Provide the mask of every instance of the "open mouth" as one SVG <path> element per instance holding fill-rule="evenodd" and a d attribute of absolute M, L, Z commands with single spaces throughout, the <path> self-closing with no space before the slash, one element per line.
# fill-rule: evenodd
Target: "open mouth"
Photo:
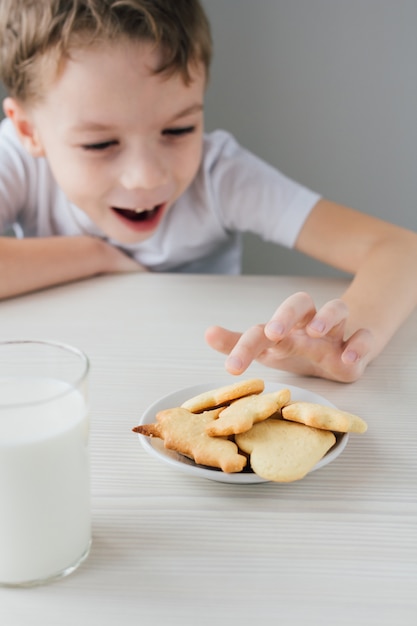
<path fill-rule="evenodd" d="M 112 207 L 115 212 L 119 215 L 128 220 L 135 223 L 140 222 L 150 222 L 157 216 L 161 209 L 163 205 L 162 204 L 154 206 L 152 209 L 127 209 L 115 207 Z"/>

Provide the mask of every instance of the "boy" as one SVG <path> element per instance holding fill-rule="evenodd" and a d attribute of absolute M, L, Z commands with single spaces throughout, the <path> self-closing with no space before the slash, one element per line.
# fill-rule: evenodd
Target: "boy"
<path fill-rule="evenodd" d="M 232 374 L 241 374 L 254 358 L 272 367 L 349 382 L 358 378 L 417 304 L 417 285 L 413 275 L 417 264 L 417 235 L 324 199 L 287 178 L 240 147 L 227 132 L 203 133 L 203 104 L 211 53 L 209 26 L 198 0 L 2 0 L 0 8 L 0 76 L 10 94 L 3 103 L 7 118 L 0 130 L 0 230 L 18 222 L 26 237 L 0 239 L 0 297 L 8 297 L 33 290 L 102 273 L 132 271 L 238 272 L 240 256 L 239 232 L 249 230 L 275 242 L 294 248 L 355 275 L 345 294 L 317 310 L 308 294 L 296 293 L 279 306 L 269 323 L 252 328 L 242 334 L 214 327 L 207 330 L 206 339 L 212 347 L 229 355 L 225 365 Z"/>

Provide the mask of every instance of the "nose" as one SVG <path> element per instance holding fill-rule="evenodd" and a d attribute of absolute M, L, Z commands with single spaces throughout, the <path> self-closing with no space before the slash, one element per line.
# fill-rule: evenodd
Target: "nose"
<path fill-rule="evenodd" d="M 122 162 L 120 178 L 120 182 L 123 188 L 127 190 L 141 189 L 146 190 L 151 190 L 156 189 L 166 184 L 168 180 L 168 169 L 164 158 L 156 146 L 154 147 L 147 146 L 129 150 Z"/>

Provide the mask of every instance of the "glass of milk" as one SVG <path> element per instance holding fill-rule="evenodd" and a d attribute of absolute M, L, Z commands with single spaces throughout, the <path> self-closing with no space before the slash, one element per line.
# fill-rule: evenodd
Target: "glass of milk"
<path fill-rule="evenodd" d="M 0 342 L 0 586 L 27 586 L 45 583 L 73 572 L 87 557 L 91 543 L 90 480 L 88 443 L 89 433 L 87 387 L 89 364 L 87 356 L 79 350 L 68 345 L 47 341 L 18 340 Z"/>

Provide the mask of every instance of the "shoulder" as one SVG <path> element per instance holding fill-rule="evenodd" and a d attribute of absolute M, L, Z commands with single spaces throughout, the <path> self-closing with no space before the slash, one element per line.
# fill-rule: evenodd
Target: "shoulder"
<path fill-rule="evenodd" d="M 200 170 L 200 183 L 203 179 L 206 186 L 225 200 L 230 211 L 230 204 L 235 198 L 237 206 L 244 207 L 246 203 L 247 195 L 259 194 L 259 190 L 265 190 L 274 196 L 282 197 L 286 192 L 289 185 L 298 186 L 296 182 L 291 180 L 275 167 L 239 143 L 233 135 L 223 130 L 218 130 L 205 134 L 202 164 Z"/>
<path fill-rule="evenodd" d="M 23 150 L 23 147 L 20 142 L 13 124 L 7 117 L 0 122 L 0 135 L 1 143 L 6 142 L 15 145 Z"/>
<path fill-rule="evenodd" d="M 242 155 L 247 152 L 238 142 L 232 134 L 224 130 L 216 130 L 209 133 L 205 133 L 203 147 L 203 162 L 204 166 L 209 168 L 219 164 L 224 160 L 228 160 Z"/>
<path fill-rule="evenodd" d="M 200 192 L 203 188 L 213 209 L 226 231 L 252 232 L 267 240 L 288 246 L 292 246 L 307 216 L 317 202 L 320 196 L 287 176 L 275 167 L 243 146 L 228 132 L 220 130 L 205 134 L 203 160 L 198 181 Z"/>
<path fill-rule="evenodd" d="M 6 118 L 0 122 L 0 158 L 3 173 L 7 172 L 8 175 L 25 176 L 38 170 L 38 162 L 41 159 L 36 159 L 27 152 L 20 140 L 12 122 Z"/>
<path fill-rule="evenodd" d="M 16 135 L 12 122 L 7 118 L 1 120 L 0 125 L 0 136 L 15 135 Z"/>
<path fill-rule="evenodd" d="M 239 143 L 237 139 L 230 133 L 224 130 L 217 130 L 204 134 L 203 155 L 200 171 L 200 183 L 203 179 L 206 186 L 214 192 L 228 195 L 243 192 L 248 185 L 259 185 L 266 178 L 275 176 L 276 170 L 271 166 Z"/>
<path fill-rule="evenodd" d="M 217 130 L 205 134 L 204 141 L 202 165 L 205 175 L 211 177 L 213 182 L 218 182 L 225 176 L 230 184 L 234 180 L 238 187 L 254 184 L 259 185 L 268 181 L 272 184 L 280 184 L 285 177 L 274 166 L 267 162 L 247 148 L 241 145 L 237 139 L 230 133 L 224 130 Z"/>
<path fill-rule="evenodd" d="M 22 159 L 25 155 L 25 152 L 12 123 L 9 119 L 6 118 L 0 122 L 0 158 L 10 157 L 12 155 L 21 155 Z"/>
<path fill-rule="evenodd" d="M 1 199 L 3 204 L 5 203 L 5 196 L 17 197 L 22 198 L 28 185 L 28 180 L 33 177 L 36 166 L 34 160 L 26 151 L 22 145 L 11 121 L 7 119 L 0 122 L 0 180 L 2 195 Z"/>
<path fill-rule="evenodd" d="M 8 119 L 5 119 L 0 122 L 0 160 L 1 166 L 0 177 L 10 180 L 19 180 L 19 184 L 29 189 L 31 194 L 36 193 L 37 187 L 54 186 L 54 180 L 47 161 L 45 157 L 35 157 L 29 154 L 21 142 L 12 122 Z"/>

